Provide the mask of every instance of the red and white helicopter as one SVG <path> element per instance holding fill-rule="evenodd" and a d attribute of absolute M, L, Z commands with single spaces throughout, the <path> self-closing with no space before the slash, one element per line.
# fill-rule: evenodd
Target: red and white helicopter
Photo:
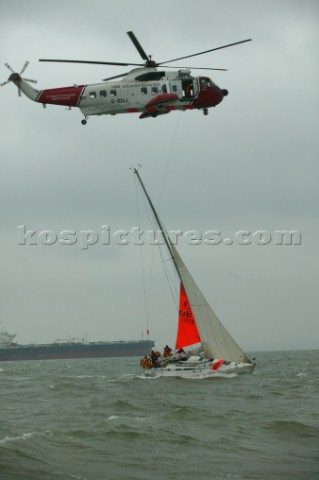
<path fill-rule="evenodd" d="M 18 87 L 19 96 L 22 92 L 30 99 L 43 105 L 50 104 L 79 108 L 85 117 L 81 123 L 85 125 L 89 116 L 98 115 L 141 112 L 140 118 L 155 117 L 168 113 L 173 110 L 202 110 L 204 114 L 208 115 L 208 108 L 214 107 L 219 104 L 228 93 L 227 89 L 221 89 L 209 78 L 205 76 L 192 77 L 190 69 L 221 70 L 225 71 L 227 69 L 191 67 L 167 67 L 166 64 L 251 41 L 248 39 L 189 55 L 158 63 L 146 54 L 133 32 L 129 31 L 128 35 L 145 63 L 133 63 L 53 59 L 38 59 L 42 62 L 52 62 L 79 63 L 138 67 L 128 72 L 104 79 L 102 83 L 83 85 L 41 90 L 35 90 L 28 82 L 36 83 L 35 80 L 26 79 L 21 76 L 30 62 L 26 62 L 20 73 L 16 73 L 7 63 L 5 64 L 12 73 L 7 81 L 1 84 L 2 87 L 11 81 Z M 177 68 L 176 72 L 165 72 L 166 68 Z M 123 79 L 113 81 L 119 78 Z"/>

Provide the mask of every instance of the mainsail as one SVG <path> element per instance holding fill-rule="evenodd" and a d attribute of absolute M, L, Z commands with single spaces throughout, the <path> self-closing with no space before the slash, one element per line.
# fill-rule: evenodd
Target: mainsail
<path fill-rule="evenodd" d="M 210 306 L 192 277 L 180 256 L 175 246 L 171 240 L 159 217 L 151 200 L 139 175 L 138 171 L 134 169 L 154 215 L 156 221 L 162 233 L 166 245 L 181 283 L 181 298 L 189 302 L 188 311 L 193 316 L 194 324 L 190 323 L 191 327 L 186 334 L 180 315 L 179 320 L 176 344 L 180 347 L 192 345 L 200 341 L 203 349 L 207 357 L 252 364 L 251 361 L 231 336 Z M 186 338 L 189 334 L 189 339 Z"/>

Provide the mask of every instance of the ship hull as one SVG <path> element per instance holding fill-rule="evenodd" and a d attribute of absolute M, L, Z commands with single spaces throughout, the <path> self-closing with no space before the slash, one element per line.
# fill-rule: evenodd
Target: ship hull
<path fill-rule="evenodd" d="M 20 345 L 13 347 L 0 349 L 0 361 L 42 360 L 59 359 L 99 358 L 108 357 L 117 357 L 142 356 L 148 354 L 154 346 L 154 342 L 146 340 L 142 341 L 102 342 L 84 344 L 80 343 L 36 345 Z"/>

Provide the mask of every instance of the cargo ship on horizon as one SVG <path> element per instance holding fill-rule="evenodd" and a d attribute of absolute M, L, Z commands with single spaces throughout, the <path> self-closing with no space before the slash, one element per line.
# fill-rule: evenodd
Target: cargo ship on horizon
<path fill-rule="evenodd" d="M 14 341 L 16 334 L 11 334 L 2 330 L 0 333 L 0 361 L 42 360 L 59 359 L 95 358 L 112 357 L 118 357 L 141 356 L 148 354 L 154 346 L 154 342 L 150 340 L 114 341 L 110 341 L 88 342 L 84 339 L 78 340 L 79 339 L 58 340 L 50 344 L 31 344 L 23 345 L 19 344 Z"/>

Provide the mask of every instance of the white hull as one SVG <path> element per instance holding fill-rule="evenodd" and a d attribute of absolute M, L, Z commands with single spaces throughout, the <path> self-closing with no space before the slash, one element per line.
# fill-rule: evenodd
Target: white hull
<path fill-rule="evenodd" d="M 145 370 L 145 377 L 179 377 L 184 378 L 199 379 L 215 377 L 224 377 L 253 372 L 256 364 L 251 363 L 227 362 L 220 365 L 216 370 L 213 368 L 213 364 L 217 361 L 207 361 L 193 362 L 189 360 L 170 364 L 165 367 L 154 368 Z"/>

